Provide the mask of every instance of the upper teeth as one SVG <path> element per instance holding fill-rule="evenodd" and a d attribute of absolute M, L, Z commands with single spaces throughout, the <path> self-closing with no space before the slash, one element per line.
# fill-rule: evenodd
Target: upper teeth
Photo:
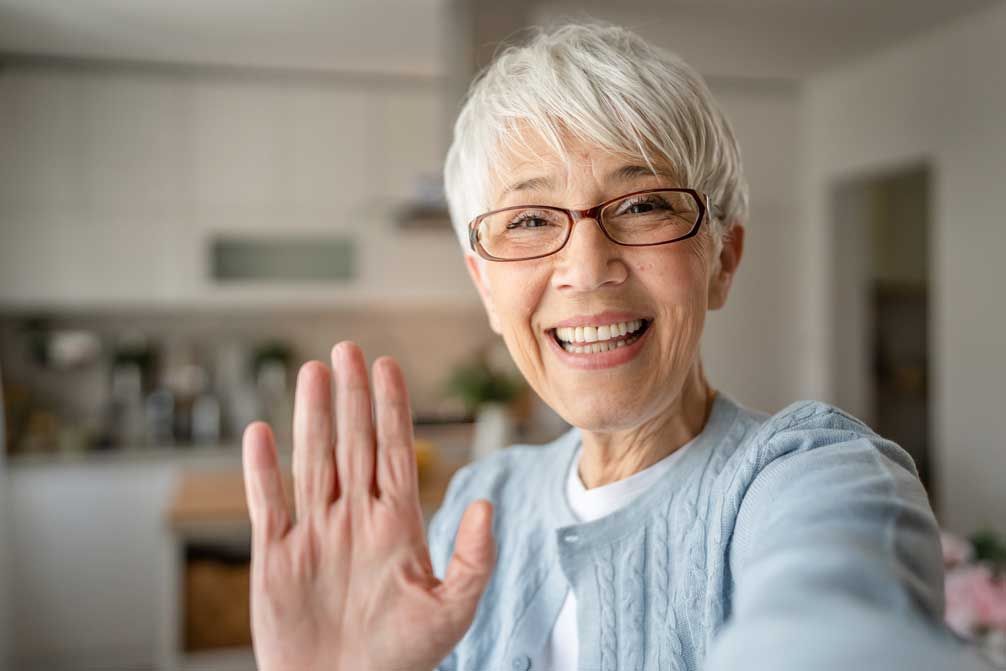
<path fill-rule="evenodd" d="M 600 326 L 556 327 L 556 334 L 559 339 L 565 342 L 596 342 L 609 340 L 632 333 L 640 329 L 644 321 L 638 319 L 629 321 Z"/>

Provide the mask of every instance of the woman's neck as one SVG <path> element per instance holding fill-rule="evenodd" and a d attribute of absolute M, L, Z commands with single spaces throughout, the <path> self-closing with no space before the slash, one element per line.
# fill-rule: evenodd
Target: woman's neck
<path fill-rule="evenodd" d="M 627 429 L 604 433 L 588 431 L 582 431 L 583 448 L 579 464 L 579 475 L 585 487 L 589 489 L 622 480 L 651 466 L 686 444 L 702 431 L 710 413 L 716 392 L 708 385 L 703 373 L 701 362 L 697 362 L 671 404 L 638 426 Z"/>

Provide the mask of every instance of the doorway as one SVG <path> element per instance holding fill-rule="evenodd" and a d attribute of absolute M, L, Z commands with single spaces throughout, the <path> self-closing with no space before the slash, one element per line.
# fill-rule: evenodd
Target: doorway
<path fill-rule="evenodd" d="M 835 262 L 833 268 L 833 347 L 834 395 L 837 405 L 864 420 L 879 434 L 899 444 L 912 456 L 932 502 L 932 462 L 930 457 L 931 417 L 931 341 L 929 312 L 931 291 L 930 238 L 930 168 L 925 165 L 915 165 L 898 170 L 843 180 L 832 190 L 831 215 L 831 241 Z"/>

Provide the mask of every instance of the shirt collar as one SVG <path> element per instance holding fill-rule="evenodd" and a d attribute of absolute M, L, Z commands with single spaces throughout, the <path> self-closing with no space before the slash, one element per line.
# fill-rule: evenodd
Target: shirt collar
<path fill-rule="evenodd" d="M 558 439 L 549 450 L 548 466 L 542 471 L 545 477 L 546 517 L 553 528 L 576 526 L 578 535 L 587 542 L 594 540 L 598 542 L 610 541 L 633 532 L 647 523 L 652 513 L 662 506 L 666 506 L 675 492 L 681 489 L 681 485 L 697 472 L 701 472 L 715 448 L 722 442 L 739 415 L 739 406 L 727 394 L 717 391 L 709 417 L 702 430 L 688 445 L 674 467 L 633 501 L 608 515 L 593 521 L 580 523 L 570 506 L 565 495 L 566 478 L 582 444 L 581 431 L 575 427 Z"/>

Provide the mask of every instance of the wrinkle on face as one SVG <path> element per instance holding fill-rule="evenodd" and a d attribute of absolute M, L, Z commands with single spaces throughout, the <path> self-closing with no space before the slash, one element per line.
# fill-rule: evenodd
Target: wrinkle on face
<path fill-rule="evenodd" d="M 707 231 L 679 243 L 648 247 L 627 247 L 614 244 L 597 232 L 585 228 L 597 224 L 582 220 L 574 226 L 570 240 L 561 252 L 539 259 L 509 263 L 487 263 L 482 266 L 482 281 L 498 319 L 500 332 L 518 368 L 538 395 L 569 423 L 581 429 L 584 450 L 579 472 L 587 487 L 618 480 L 649 466 L 692 439 L 703 427 L 713 393 L 704 377 L 698 349 L 705 321 L 714 245 Z M 668 180 L 671 169 L 656 175 L 631 169 L 641 159 L 620 155 L 570 139 L 566 161 L 542 144 L 534 148 L 535 161 L 520 152 L 505 152 L 492 209 L 523 204 L 585 209 L 625 193 L 648 188 L 684 186 Z M 586 371 L 572 368 L 558 359 L 545 331 L 559 321 L 579 314 L 594 314 L 606 309 L 620 309 L 654 317 L 639 355 L 625 364 L 604 370 Z M 503 193 L 508 184 L 526 186 Z"/>
<path fill-rule="evenodd" d="M 603 163 L 619 162 L 624 167 L 636 167 L 635 174 L 622 176 L 627 183 L 630 177 L 653 186 L 684 186 L 677 170 L 673 166 L 659 158 L 661 153 L 650 147 L 648 157 L 623 150 L 599 147 L 578 139 L 561 124 L 557 124 L 562 151 L 557 152 L 534 130 L 525 123 L 517 122 L 503 139 L 504 145 L 499 148 L 499 158 L 493 172 L 489 210 L 521 204 L 553 205 L 546 201 L 531 203 L 521 197 L 537 194 L 560 193 L 567 191 L 573 178 L 588 171 L 595 184 L 605 184 L 607 176 L 601 173 Z M 571 204 L 553 203 L 571 209 L 586 209 L 606 199 L 602 199 Z M 639 189 L 651 187 L 640 185 Z M 637 189 L 626 189 L 623 193 Z"/>

